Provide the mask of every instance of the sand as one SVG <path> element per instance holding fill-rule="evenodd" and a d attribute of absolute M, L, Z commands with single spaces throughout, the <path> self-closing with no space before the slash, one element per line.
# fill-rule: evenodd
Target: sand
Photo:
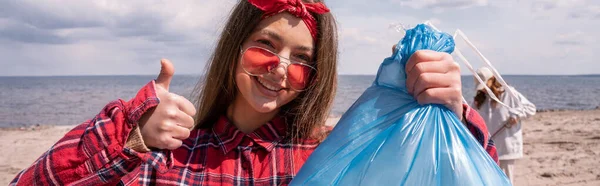
<path fill-rule="evenodd" d="M 517 161 L 515 185 L 559 185 L 596 186 L 600 185 L 600 110 L 592 110 L 588 111 L 560 111 L 542 112 L 524 121 L 524 141 L 525 157 Z M 0 185 L 7 185 L 20 170 L 28 166 L 69 130 L 74 126 L 38 126 L 26 128 L 0 128 Z M 339 118 L 330 118 L 329 124 L 334 123 Z"/>
<path fill-rule="evenodd" d="M 600 186 L 600 110 L 594 110 L 592 111 L 570 111 L 548 112 L 540 113 L 524 122 L 524 158 L 517 161 L 516 180 L 516 185 L 555 185 Z"/>

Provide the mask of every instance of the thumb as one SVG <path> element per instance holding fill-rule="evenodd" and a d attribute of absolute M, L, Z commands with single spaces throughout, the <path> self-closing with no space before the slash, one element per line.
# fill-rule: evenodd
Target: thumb
<path fill-rule="evenodd" d="M 156 80 L 156 84 L 164 88 L 168 91 L 171 80 L 174 73 L 174 69 L 173 65 L 169 60 L 165 59 L 161 59 L 161 69 L 159 74 Z"/>

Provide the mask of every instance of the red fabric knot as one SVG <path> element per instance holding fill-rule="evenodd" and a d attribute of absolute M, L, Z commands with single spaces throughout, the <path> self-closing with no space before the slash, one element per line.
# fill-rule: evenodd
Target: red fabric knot
<path fill-rule="evenodd" d="M 312 37 L 314 41 L 316 41 L 318 32 L 316 20 L 310 13 L 322 14 L 326 13 L 330 11 L 323 3 L 305 3 L 300 0 L 248 0 L 248 2 L 264 12 L 262 19 L 283 12 L 288 12 L 293 15 L 303 20 L 309 30 Z"/>
<path fill-rule="evenodd" d="M 290 7 L 287 8 L 287 11 L 291 13 L 291 14 L 301 18 L 307 17 L 312 18 L 312 17 L 309 13 L 305 5 L 300 1 L 302 0 L 288 0 Z"/>

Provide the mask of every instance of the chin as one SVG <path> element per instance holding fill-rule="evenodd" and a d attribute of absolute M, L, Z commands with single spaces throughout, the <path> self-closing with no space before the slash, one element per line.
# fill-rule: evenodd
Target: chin
<path fill-rule="evenodd" d="M 275 111 L 279 109 L 279 106 L 275 103 L 271 102 L 263 103 L 258 103 L 254 102 L 256 103 L 251 104 L 252 106 L 257 112 L 262 113 L 269 113 Z"/>

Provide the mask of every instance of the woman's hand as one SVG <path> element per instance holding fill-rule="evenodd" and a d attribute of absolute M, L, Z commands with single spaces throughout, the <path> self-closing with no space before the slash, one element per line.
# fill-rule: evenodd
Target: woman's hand
<path fill-rule="evenodd" d="M 516 125 L 518 122 L 518 118 L 513 117 L 509 117 L 509 119 L 507 123 L 508 125 L 506 126 L 511 127 L 512 127 Z"/>
<path fill-rule="evenodd" d="M 418 50 L 408 60 L 405 69 L 407 75 L 406 86 L 409 93 L 415 97 L 419 104 L 440 104 L 444 105 L 455 113 L 461 121 L 463 112 L 460 67 L 453 59 L 451 55 L 447 53 L 428 50 Z"/>
<path fill-rule="evenodd" d="M 182 145 L 182 140 L 187 139 L 190 134 L 190 130 L 194 125 L 194 120 L 192 117 L 196 111 L 193 104 L 190 101 L 183 97 L 169 92 L 169 85 L 174 73 L 174 66 L 167 60 L 161 60 L 161 71 L 155 82 L 156 93 L 160 101 L 160 103 L 154 108 L 143 114 L 139 121 L 140 131 L 145 145 L 149 147 L 172 150 L 178 148 Z"/>

